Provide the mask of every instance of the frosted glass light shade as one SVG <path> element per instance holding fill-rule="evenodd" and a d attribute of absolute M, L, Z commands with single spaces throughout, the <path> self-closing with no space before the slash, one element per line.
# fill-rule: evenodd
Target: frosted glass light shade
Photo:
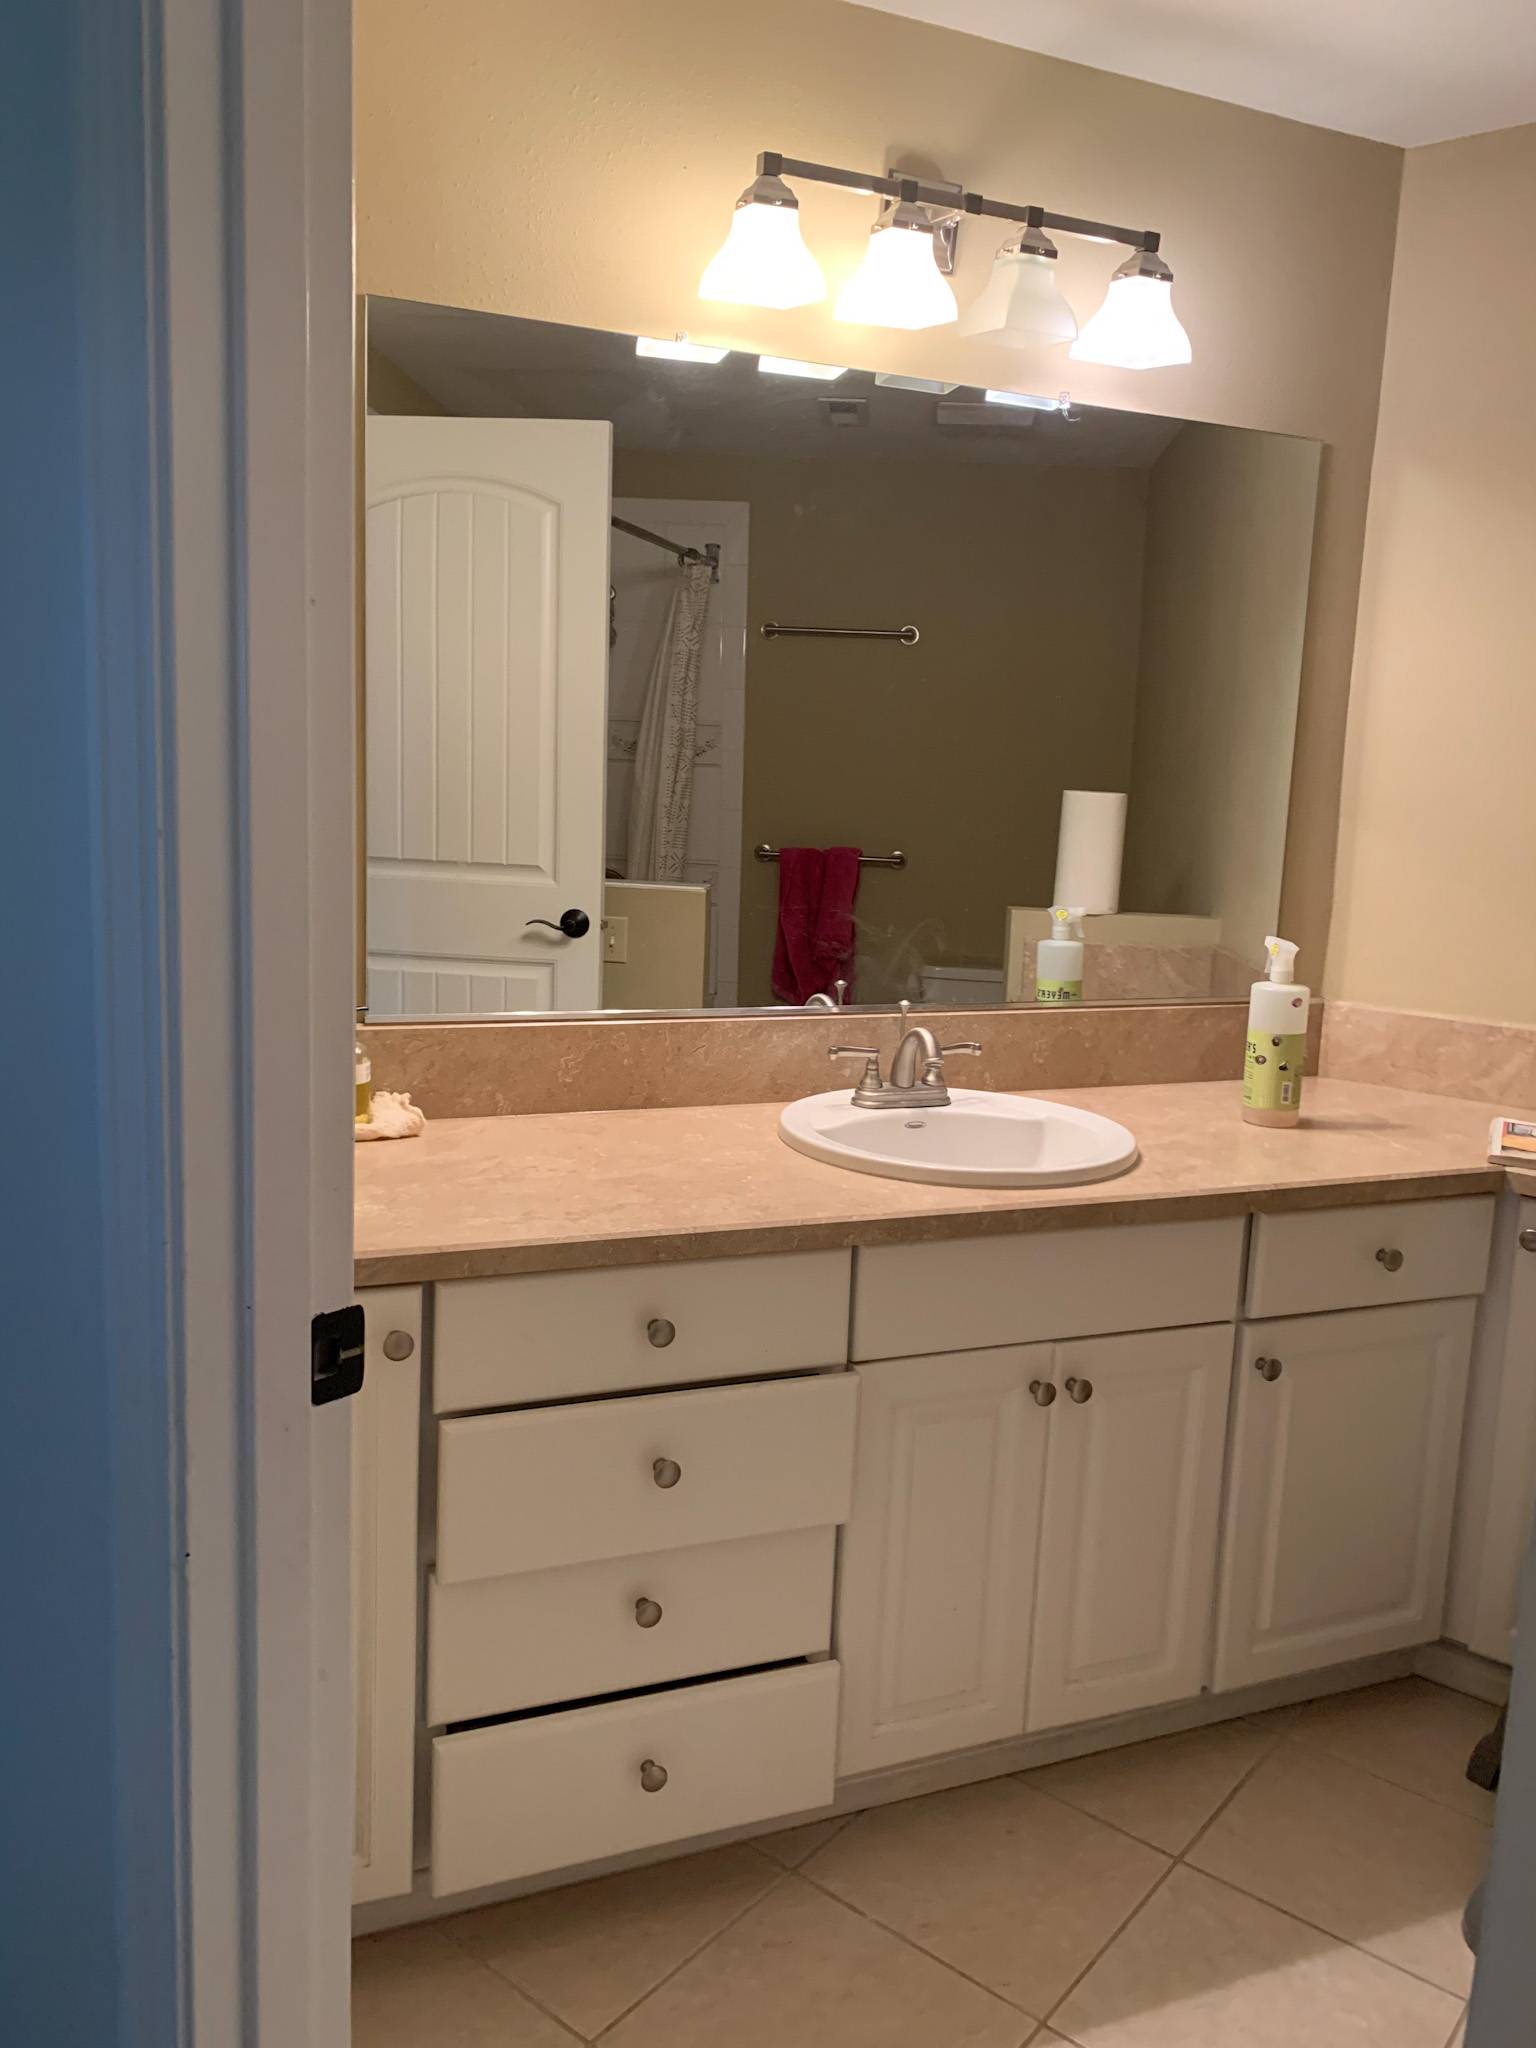
<path fill-rule="evenodd" d="M 1069 354 L 1075 360 L 1134 370 L 1188 364 L 1192 359 L 1191 341 L 1171 306 L 1171 278 L 1128 273 L 1123 268 L 1111 281 L 1104 302 L 1083 327 Z"/>
<path fill-rule="evenodd" d="M 784 310 L 814 303 L 826 298 L 826 281 L 800 230 L 798 209 L 794 204 L 770 203 L 744 195 L 734 213 L 726 241 L 705 269 L 699 284 L 700 299 Z"/>
<path fill-rule="evenodd" d="M 956 320 L 959 307 L 952 288 L 937 266 L 931 228 L 895 222 L 878 226 L 872 231 L 864 259 L 838 295 L 833 317 L 849 323 L 915 330 Z"/>
<path fill-rule="evenodd" d="M 1077 319 L 1056 283 L 1056 259 L 1029 251 L 1005 248 L 996 258 L 988 284 L 960 320 L 959 334 L 1014 347 L 1071 342 L 1079 334 Z"/>

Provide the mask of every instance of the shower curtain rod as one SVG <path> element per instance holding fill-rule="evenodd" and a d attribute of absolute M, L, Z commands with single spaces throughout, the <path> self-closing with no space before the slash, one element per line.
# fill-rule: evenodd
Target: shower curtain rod
<path fill-rule="evenodd" d="M 719 544 L 711 543 L 702 550 L 673 541 L 664 536 L 613 514 L 610 523 L 613 528 L 641 541 L 674 554 L 680 562 L 708 563 L 712 569 L 712 581 L 719 581 Z"/>

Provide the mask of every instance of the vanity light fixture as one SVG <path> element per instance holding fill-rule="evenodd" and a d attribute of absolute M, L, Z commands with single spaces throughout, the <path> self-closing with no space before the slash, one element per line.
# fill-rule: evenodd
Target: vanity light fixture
<path fill-rule="evenodd" d="M 967 337 L 1013 347 L 1070 342 L 1077 337 L 1078 325 L 1074 312 L 1062 294 L 1056 280 L 1057 247 L 1040 228 L 1026 225 L 998 251 L 987 286 L 961 319 L 958 332 Z"/>
<path fill-rule="evenodd" d="M 1135 370 L 1188 364 L 1192 359 L 1191 343 L 1171 304 L 1172 271 L 1154 248 L 1136 252 L 1115 271 L 1102 304 L 1085 325 L 1068 353 L 1075 360 Z"/>
<path fill-rule="evenodd" d="M 758 158 L 758 177 L 741 196 L 726 244 L 704 273 L 701 297 L 774 307 L 806 304 L 825 295 L 820 270 L 801 238 L 791 177 L 894 201 L 877 223 L 862 262 L 837 299 L 834 316 L 843 321 L 911 329 L 957 320 L 958 304 L 935 255 L 942 236 L 947 270 L 956 226 L 970 216 L 1013 223 L 1017 230 L 998 252 L 987 286 L 961 323 L 961 334 L 1007 346 L 1070 344 L 1075 359 L 1137 370 L 1191 361 L 1190 341 L 1171 307 L 1172 273 L 1159 253 L 1159 233 L 1058 213 L 1036 205 L 1022 206 L 899 173 L 877 174 L 796 159 L 768 150 Z M 1081 331 L 1055 280 L 1056 249 L 1050 235 L 1063 233 L 1092 243 L 1119 244 L 1132 253 L 1114 274 L 1103 305 Z"/>
<path fill-rule="evenodd" d="M 804 242 L 799 225 L 798 200 L 781 176 L 761 168 L 766 159 L 760 159 L 760 174 L 739 197 L 726 241 L 705 269 L 698 288 L 701 299 L 783 310 L 819 302 L 826 296 L 826 283 L 818 264 Z"/>
<path fill-rule="evenodd" d="M 985 403 L 1057 414 L 1064 417 L 1071 417 L 1069 393 L 1063 392 L 1056 399 L 1037 394 L 988 388 L 983 393 Z"/>
<path fill-rule="evenodd" d="M 874 380 L 877 386 L 917 392 L 932 395 L 945 396 L 959 388 L 958 381 L 948 381 L 891 373 L 877 373 Z"/>
<path fill-rule="evenodd" d="M 832 381 L 846 374 L 847 366 L 830 365 L 763 354 L 758 360 L 758 370 L 763 373 L 826 381 Z"/>
<path fill-rule="evenodd" d="M 730 351 L 726 347 L 698 344 L 690 341 L 684 332 L 671 339 L 640 336 L 636 338 L 635 352 L 637 356 L 693 363 L 712 364 L 720 362 Z"/>
<path fill-rule="evenodd" d="M 916 202 L 917 181 L 902 180 L 902 194 L 896 206 L 875 223 L 860 267 L 842 288 L 833 315 L 840 322 L 914 330 L 950 322 L 958 318 L 958 306 L 953 289 L 938 267 L 934 224 L 927 209 Z"/>

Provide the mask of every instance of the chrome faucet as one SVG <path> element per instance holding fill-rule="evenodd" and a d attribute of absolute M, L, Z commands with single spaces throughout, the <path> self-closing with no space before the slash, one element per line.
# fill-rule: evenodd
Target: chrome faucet
<path fill-rule="evenodd" d="M 811 1008 L 839 1009 L 845 1006 L 848 983 L 844 978 L 834 980 L 832 993 L 817 992 L 807 999 L 804 1007 Z"/>
<path fill-rule="evenodd" d="M 945 1080 L 943 1061 L 950 1054 L 978 1054 L 983 1050 L 979 1042 L 967 1041 L 940 1047 L 932 1031 L 923 1025 L 906 1029 L 892 1061 L 889 1083 L 881 1078 L 878 1048 L 847 1046 L 831 1047 L 829 1057 L 856 1055 L 866 1058 L 865 1070 L 852 1095 L 853 1107 L 900 1109 L 949 1106 L 951 1099 Z"/>

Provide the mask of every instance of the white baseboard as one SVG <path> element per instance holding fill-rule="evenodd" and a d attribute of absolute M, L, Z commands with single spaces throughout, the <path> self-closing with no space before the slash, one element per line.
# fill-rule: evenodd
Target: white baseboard
<path fill-rule="evenodd" d="M 1485 1658 L 1453 1642 L 1442 1641 L 1422 1646 L 1414 1654 L 1413 1669 L 1415 1674 L 1441 1685 L 1494 1705 L 1502 1706 L 1508 1703 L 1511 1679 L 1510 1667 Z"/>

